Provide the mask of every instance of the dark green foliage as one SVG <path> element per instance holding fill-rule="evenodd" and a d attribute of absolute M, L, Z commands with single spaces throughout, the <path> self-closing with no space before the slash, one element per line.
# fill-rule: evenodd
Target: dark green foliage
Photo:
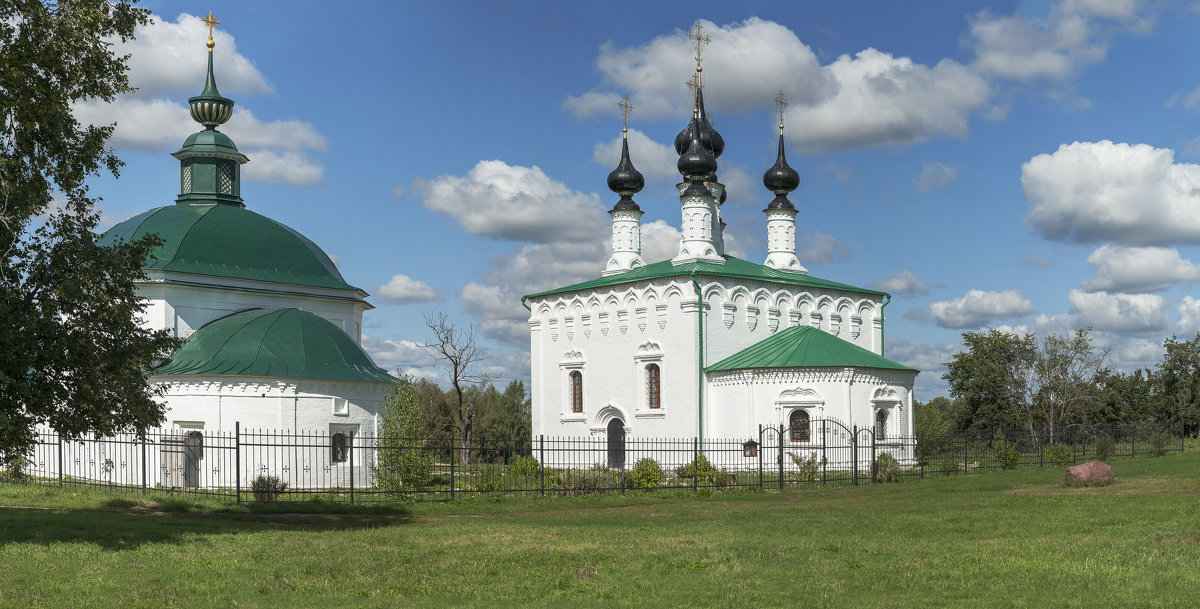
<path fill-rule="evenodd" d="M 1025 384 L 1024 372 L 1035 358 L 1037 347 L 1036 338 L 1032 335 L 1019 336 L 993 329 L 983 332 L 965 332 L 962 336 L 966 350 L 954 355 L 952 361 L 946 363 L 947 371 L 942 377 L 949 383 L 950 392 L 960 408 L 954 428 L 973 428 L 1017 427 L 1024 423 Z"/>
<path fill-rule="evenodd" d="M 506 490 L 505 480 L 503 474 L 503 470 L 497 467 L 480 464 L 472 467 L 474 471 L 472 476 L 468 478 L 467 489 L 480 492 L 496 492 Z"/>
<path fill-rule="evenodd" d="M 993 444 L 993 458 L 997 465 L 1004 469 L 1016 469 L 1020 461 L 1020 454 L 1015 443 L 1006 439 L 1000 439 Z"/>
<path fill-rule="evenodd" d="M 532 478 L 539 474 L 540 465 L 536 458 L 529 456 L 519 456 L 509 463 L 508 468 L 508 475 L 515 477 Z"/>
<path fill-rule="evenodd" d="M 1164 356 L 1157 366 L 1155 373 L 1155 386 L 1163 411 L 1159 418 L 1163 420 L 1182 420 L 1187 424 L 1190 431 L 1200 438 L 1200 332 L 1192 340 L 1181 341 L 1174 337 L 1164 341 Z"/>
<path fill-rule="evenodd" d="M 34 426 L 46 422 L 69 439 L 91 432 L 106 436 L 127 428 L 143 429 L 161 424 L 164 410 L 147 382 L 146 371 L 179 344 L 168 332 L 144 330 L 137 321 L 143 306 L 134 289 L 147 255 L 157 242 L 152 238 L 101 248 L 94 232 L 100 219 L 94 200 L 88 197 L 85 180 L 104 171 L 115 175 L 121 162 L 104 146 L 114 127 L 81 125 L 73 114 L 73 105 L 89 99 L 111 100 L 128 90 L 126 58 L 113 56 L 111 40 L 128 40 L 149 15 L 128 1 L 86 0 L 47 2 L 25 0 L 0 4 L 0 199 L 0 363 L 0 451 L 26 452 L 34 443 Z M 52 191 L 62 196 L 54 205 Z"/>
<path fill-rule="evenodd" d="M 256 501 L 263 503 L 273 502 L 278 496 L 286 491 L 288 484 L 277 477 L 272 475 L 259 475 L 251 483 L 251 491 Z"/>
<path fill-rule="evenodd" d="M 637 462 L 628 475 L 632 480 L 634 488 L 648 490 L 656 488 L 661 482 L 664 476 L 664 473 L 659 463 L 655 460 L 651 458 L 643 458 Z"/>
<path fill-rule="evenodd" d="M 918 442 L 917 449 L 917 457 L 920 463 L 929 464 L 933 458 L 949 449 L 950 441 L 949 435 L 954 430 L 953 423 L 956 418 L 955 405 L 952 401 L 940 396 L 924 404 L 918 402 L 914 403 L 915 410 L 914 419 Z"/>
<path fill-rule="evenodd" d="M 693 479 L 697 486 L 715 486 L 724 482 L 722 473 L 713 466 L 704 454 L 699 454 L 693 462 L 680 467 L 676 471 L 677 476 L 682 479 Z"/>
<path fill-rule="evenodd" d="M 875 462 L 875 482 L 888 483 L 900 482 L 902 478 L 903 470 L 898 461 L 890 454 L 885 452 L 878 455 Z"/>
<path fill-rule="evenodd" d="M 578 496 L 601 492 L 608 490 L 624 488 L 629 489 L 633 488 L 633 479 L 626 475 L 622 481 L 622 472 L 618 470 L 611 470 L 599 466 L 584 470 L 568 470 L 557 473 L 548 483 L 555 489 L 555 494 L 561 496 Z"/>
<path fill-rule="evenodd" d="M 1046 447 L 1044 455 L 1046 462 L 1059 466 L 1072 464 L 1074 458 L 1071 447 L 1065 445 L 1056 443 Z"/>
<path fill-rule="evenodd" d="M 28 458 L 21 454 L 17 454 L 3 459 L 2 466 L 0 470 L 0 482 L 15 483 L 24 483 L 28 481 L 28 475 L 25 470 L 28 466 Z"/>
<path fill-rule="evenodd" d="M 799 469 L 794 475 L 800 481 L 809 482 L 818 480 L 821 472 L 821 466 L 825 464 L 824 457 L 819 461 L 815 453 L 811 453 L 806 457 L 801 456 L 791 452 L 787 452 L 792 461 Z"/>
<path fill-rule="evenodd" d="M 1094 448 L 1096 456 L 1102 461 L 1106 460 L 1116 452 L 1116 445 L 1114 439 L 1107 435 L 1102 435 L 1096 438 Z"/>
<path fill-rule="evenodd" d="M 428 434 L 429 415 L 422 402 L 415 380 L 398 372 L 400 379 L 391 386 L 385 395 L 381 408 L 377 460 L 372 466 L 377 487 L 381 490 L 393 492 L 403 491 L 408 492 L 421 490 L 428 485 L 435 457 Z"/>

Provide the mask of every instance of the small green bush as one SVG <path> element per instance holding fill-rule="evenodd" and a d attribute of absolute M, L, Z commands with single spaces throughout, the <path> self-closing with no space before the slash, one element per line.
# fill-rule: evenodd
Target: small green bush
<path fill-rule="evenodd" d="M 1020 454 L 1016 447 L 1015 443 L 1002 439 L 994 444 L 993 458 L 998 465 L 1004 469 L 1014 469 L 1019 465 L 1020 459 Z"/>
<path fill-rule="evenodd" d="M 678 477 L 682 479 L 693 479 L 697 486 L 715 486 L 725 478 L 720 471 L 712 465 L 704 454 L 699 454 L 692 463 L 679 467 L 676 471 Z"/>
<path fill-rule="evenodd" d="M 882 453 L 877 456 L 875 463 L 875 481 L 886 483 L 900 482 L 901 480 L 903 471 L 898 461 L 890 453 Z"/>
<path fill-rule="evenodd" d="M 1095 444 L 1095 455 L 1102 461 L 1106 460 L 1116 452 L 1116 445 L 1114 441 L 1110 436 L 1105 435 L 1097 438 Z"/>
<path fill-rule="evenodd" d="M 573 470 L 554 475 L 549 481 L 558 496 L 576 496 L 614 490 L 622 488 L 622 476 L 620 471 L 616 471 L 597 466 L 587 470 Z M 624 488 L 628 489 L 632 488 L 633 480 L 632 476 L 624 476 Z"/>
<path fill-rule="evenodd" d="M 536 458 L 532 456 L 526 455 L 515 458 L 508 466 L 508 474 L 513 477 L 520 477 L 529 478 L 537 476 L 539 471 L 540 465 Z"/>
<path fill-rule="evenodd" d="M 256 501 L 263 503 L 275 501 L 278 496 L 286 491 L 288 484 L 282 481 L 279 477 L 272 475 L 259 475 L 251 482 L 251 490 Z"/>
<path fill-rule="evenodd" d="M 16 455 L 4 459 L 3 468 L 0 472 L 0 482 L 23 484 L 28 481 L 28 476 L 25 471 L 29 464 L 28 458 L 23 455 Z"/>
<path fill-rule="evenodd" d="M 1063 444 L 1053 444 L 1045 449 L 1045 459 L 1054 465 L 1061 466 L 1071 464 L 1074 458 L 1071 448 Z"/>
<path fill-rule="evenodd" d="M 484 464 L 479 466 L 474 476 L 469 479 L 466 484 L 467 489 L 483 493 L 492 493 L 504 490 L 506 489 L 503 472 L 500 468 Z"/>
<path fill-rule="evenodd" d="M 655 460 L 651 458 L 643 458 L 637 462 L 627 477 L 632 479 L 632 483 L 634 488 L 645 490 L 651 490 L 659 486 L 664 476 L 664 473 L 659 463 Z"/>
<path fill-rule="evenodd" d="M 807 458 L 791 452 L 787 453 L 792 461 L 800 469 L 794 475 L 797 480 L 807 482 L 816 481 L 820 473 L 820 469 L 826 462 L 823 457 L 819 462 L 815 453 L 810 454 Z"/>

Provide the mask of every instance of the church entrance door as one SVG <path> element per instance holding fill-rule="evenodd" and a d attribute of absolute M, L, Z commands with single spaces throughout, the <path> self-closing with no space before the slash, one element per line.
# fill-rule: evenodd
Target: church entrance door
<path fill-rule="evenodd" d="M 623 421 L 619 419 L 612 419 L 607 426 L 607 462 L 609 468 L 624 468 L 625 464 L 625 429 Z"/>
<path fill-rule="evenodd" d="M 190 431 L 185 434 L 184 457 L 185 464 L 184 471 L 184 486 L 194 488 L 200 486 L 200 461 L 203 455 L 203 433 L 199 431 Z"/>

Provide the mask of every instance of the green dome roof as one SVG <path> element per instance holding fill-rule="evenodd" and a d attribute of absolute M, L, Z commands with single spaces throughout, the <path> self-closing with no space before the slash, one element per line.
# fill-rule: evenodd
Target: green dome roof
<path fill-rule="evenodd" d="M 154 371 L 154 375 L 226 375 L 282 377 L 310 379 L 387 383 L 396 380 L 384 370 L 375 365 L 367 354 L 345 332 L 329 321 L 303 310 L 287 308 L 283 309 L 257 309 L 240 312 L 211 322 L 196 331 L 170 359 Z"/>
<path fill-rule="evenodd" d="M 173 205 L 149 210 L 112 227 L 101 236 L 100 243 L 114 243 L 118 240 L 132 241 L 148 234 L 156 234 L 164 242 L 153 251 L 145 268 L 204 275 L 346 290 L 360 290 L 345 282 L 333 262 L 317 245 L 289 227 L 237 205 L 216 204 L 212 205 Z"/>
<path fill-rule="evenodd" d="M 853 367 L 891 369 L 916 372 L 917 370 L 903 365 L 812 326 L 792 326 L 781 331 L 724 359 L 705 369 L 708 372 L 744 369 L 809 367 Z"/>
<path fill-rule="evenodd" d="M 238 150 L 232 139 L 220 131 L 212 130 L 204 130 L 193 134 L 188 137 L 179 151 L 172 154 L 178 158 L 185 156 L 191 156 L 195 153 L 215 153 L 232 157 L 239 157 L 244 158 Z"/>

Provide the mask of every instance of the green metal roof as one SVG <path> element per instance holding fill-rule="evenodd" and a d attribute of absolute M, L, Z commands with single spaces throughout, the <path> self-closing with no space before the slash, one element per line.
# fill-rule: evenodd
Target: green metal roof
<path fill-rule="evenodd" d="M 154 375 L 238 375 L 367 382 L 391 382 L 396 380 L 384 370 L 375 365 L 361 347 L 336 325 L 316 315 L 299 309 L 258 309 L 240 312 L 211 322 L 192 334 L 168 361 L 154 371 Z"/>
<path fill-rule="evenodd" d="M 193 156 L 200 156 L 204 153 L 215 153 L 235 158 L 244 163 L 248 160 L 236 147 L 231 138 L 219 131 L 209 129 L 192 134 L 185 141 L 180 150 L 171 155 L 181 159 Z"/>
<path fill-rule="evenodd" d="M 875 368 L 916 371 L 916 369 L 905 366 L 811 326 L 792 326 L 706 368 L 707 372 L 745 369 L 811 367 L 850 367 Z"/>
<path fill-rule="evenodd" d="M 524 298 L 531 298 L 576 291 L 589 290 L 632 282 L 675 276 L 699 275 L 752 280 L 789 285 L 838 290 L 883 296 L 885 292 L 862 288 L 802 274 L 785 272 L 730 256 L 724 256 L 726 263 L 694 262 L 676 265 L 667 260 L 635 268 L 629 271 L 555 289 L 528 295 Z"/>
<path fill-rule="evenodd" d="M 151 253 L 146 268 L 204 275 L 345 290 L 361 290 L 345 282 L 333 262 L 317 245 L 289 227 L 237 205 L 216 204 L 212 205 L 174 205 L 152 209 L 114 226 L 102 235 L 100 243 L 114 243 L 119 240 L 131 241 L 148 234 L 157 234 L 163 243 Z"/>

